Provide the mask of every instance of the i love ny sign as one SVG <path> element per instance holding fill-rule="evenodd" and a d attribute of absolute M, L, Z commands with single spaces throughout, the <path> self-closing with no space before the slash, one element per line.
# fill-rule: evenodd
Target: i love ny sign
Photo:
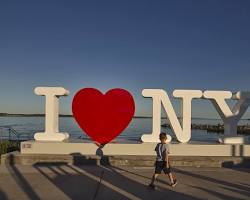
<path fill-rule="evenodd" d="M 168 95 L 166 91 L 161 89 L 143 89 L 142 93 L 143 97 L 152 98 L 153 103 L 152 128 L 152 133 L 148 134 L 143 134 L 141 138 L 142 142 L 158 142 L 159 133 L 161 132 L 161 111 L 163 107 L 169 120 L 171 127 L 179 142 L 184 143 L 189 141 L 191 137 L 191 120 L 192 100 L 198 98 L 207 99 L 211 101 L 222 119 L 224 123 L 225 131 L 225 135 L 237 135 L 237 125 L 240 119 L 250 105 L 250 92 L 238 92 L 234 94 L 229 91 L 214 91 L 188 90 L 173 90 L 173 97 L 182 99 L 182 122 L 180 123 Z M 129 92 L 123 89 L 119 88 L 112 89 L 104 94 L 94 88 L 83 88 L 76 93 L 72 102 L 72 110 L 74 118 L 82 130 L 97 144 L 107 144 L 120 134 L 123 130 L 127 128 L 133 117 L 135 112 L 135 105 L 133 97 Z M 38 95 L 45 96 L 45 132 L 37 133 L 34 136 L 35 140 L 40 141 L 63 141 L 69 138 L 69 134 L 60 132 L 58 128 L 59 102 L 59 97 L 68 95 L 69 91 L 62 87 L 36 87 L 34 91 Z M 232 110 L 225 101 L 229 99 L 238 100 Z"/>

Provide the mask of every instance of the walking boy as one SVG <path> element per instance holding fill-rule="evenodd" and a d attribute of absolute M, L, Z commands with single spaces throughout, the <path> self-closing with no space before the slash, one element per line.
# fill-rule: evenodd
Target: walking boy
<path fill-rule="evenodd" d="M 162 171 L 166 174 L 167 174 L 171 183 L 170 185 L 173 187 L 177 184 L 177 182 L 176 178 L 173 178 L 173 174 L 171 173 L 169 159 L 169 145 L 166 143 L 167 137 L 166 133 L 162 133 L 164 132 L 160 133 L 159 138 L 161 142 L 156 145 L 155 150 L 157 155 L 155 165 L 155 171 L 152 177 L 151 182 L 148 186 L 154 189 L 155 187 L 154 183 L 159 174 L 161 174 L 161 170 Z"/>

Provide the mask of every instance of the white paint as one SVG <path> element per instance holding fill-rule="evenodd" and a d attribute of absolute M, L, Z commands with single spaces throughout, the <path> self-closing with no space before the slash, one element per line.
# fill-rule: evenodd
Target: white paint
<path fill-rule="evenodd" d="M 191 103 L 192 99 L 197 98 L 202 98 L 202 91 L 198 90 L 175 90 L 172 95 L 177 98 L 181 98 L 183 102 L 182 103 L 182 107 L 183 119 L 182 121 L 183 129 L 177 117 L 168 95 L 164 90 L 160 89 L 144 89 L 141 94 L 145 97 L 151 97 L 153 101 L 153 113 L 152 134 L 144 134 L 141 138 L 143 142 L 159 142 L 159 135 L 161 131 L 161 103 L 165 110 L 171 126 L 177 138 L 180 142 L 184 143 L 189 141 L 191 137 Z M 172 138 L 168 134 L 168 138 Z"/>
<path fill-rule="evenodd" d="M 229 91 L 205 91 L 203 95 L 204 97 L 205 98 L 210 99 L 214 106 L 217 111 L 222 119 L 224 123 L 224 135 L 227 136 L 236 136 L 237 134 L 237 125 L 239 121 L 243 115 L 246 111 L 250 104 L 250 92 L 238 92 L 234 95 Z M 239 100 L 231 110 L 226 101 L 226 99 L 232 99 Z"/>
<path fill-rule="evenodd" d="M 35 140 L 40 141 L 61 141 L 65 140 L 69 138 L 69 134 L 67 133 L 60 133 L 58 127 L 59 127 L 58 123 L 59 107 L 59 97 L 62 96 L 67 96 L 70 92 L 62 87 L 36 87 L 34 91 L 37 95 L 45 96 L 46 101 L 45 106 L 46 113 L 45 116 L 45 132 L 37 133 L 36 132 L 34 136 Z"/>
<path fill-rule="evenodd" d="M 219 142 L 223 144 L 245 144 L 249 143 L 249 136 L 225 136 L 227 137 L 223 137 L 219 138 Z"/>

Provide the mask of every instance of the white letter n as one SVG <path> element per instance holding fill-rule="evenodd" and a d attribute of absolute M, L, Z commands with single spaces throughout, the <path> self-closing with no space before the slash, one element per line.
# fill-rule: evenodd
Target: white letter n
<path fill-rule="evenodd" d="M 159 135 L 161 131 L 161 104 L 162 104 L 166 112 L 168 118 L 170 122 L 171 127 L 175 134 L 177 138 L 180 142 L 184 143 L 189 141 L 191 137 L 191 102 L 193 98 L 198 98 L 202 97 L 202 91 L 198 90 L 175 90 L 172 95 L 177 98 L 181 98 L 183 100 L 182 104 L 183 122 L 182 120 L 183 129 L 179 122 L 173 107 L 167 94 L 164 90 L 160 89 L 144 89 L 141 94 L 145 97 L 151 97 L 153 100 L 153 120 L 152 129 L 153 129 L 151 134 L 144 134 L 141 138 L 143 142 L 159 142 Z"/>

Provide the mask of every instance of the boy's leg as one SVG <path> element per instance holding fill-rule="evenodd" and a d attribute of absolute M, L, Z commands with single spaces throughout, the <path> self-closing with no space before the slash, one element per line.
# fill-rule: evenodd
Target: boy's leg
<path fill-rule="evenodd" d="M 171 171 L 170 166 L 169 168 L 165 168 L 164 170 L 165 174 L 167 174 L 169 178 L 171 185 L 171 186 L 175 186 L 177 183 L 176 177 L 174 175 Z"/>
<path fill-rule="evenodd" d="M 172 173 L 170 173 L 172 172 L 168 173 L 168 176 L 171 183 L 172 185 L 174 183 L 174 179 Z"/>
<path fill-rule="evenodd" d="M 150 186 L 154 186 L 154 183 L 159 174 L 161 173 L 162 169 L 162 163 L 157 161 L 155 163 L 155 171 L 152 177 L 151 181 Z"/>
<path fill-rule="evenodd" d="M 154 185 L 154 183 L 159 174 L 154 173 L 152 177 L 151 182 L 151 183 L 149 184 Z"/>
<path fill-rule="evenodd" d="M 171 183 L 170 185 L 173 187 L 175 187 L 177 183 L 177 180 L 175 176 L 170 172 L 168 175 Z"/>

